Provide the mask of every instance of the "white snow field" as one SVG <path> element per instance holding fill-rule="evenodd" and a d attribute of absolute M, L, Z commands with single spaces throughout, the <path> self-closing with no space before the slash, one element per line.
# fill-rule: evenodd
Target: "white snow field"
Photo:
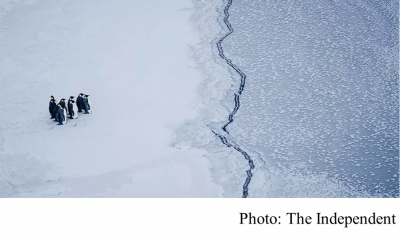
<path fill-rule="evenodd" d="M 190 0 L 165 1 L 161 0 L 144 1 L 108 0 L 1 0 L 0 8 L 0 197 L 221 197 L 222 189 L 211 180 L 209 160 L 204 155 L 205 151 L 176 144 L 175 129 L 197 117 L 201 106 L 197 91 L 202 78 L 194 63 L 190 46 L 196 46 L 199 37 L 190 19 L 194 7 Z M 48 104 L 50 95 L 54 95 L 57 100 L 77 95 L 81 92 L 91 95 L 93 113 L 89 115 L 80 114 L 77 120 L 68 119 L 66 125 L 60 127 L 49 117 Z"/>

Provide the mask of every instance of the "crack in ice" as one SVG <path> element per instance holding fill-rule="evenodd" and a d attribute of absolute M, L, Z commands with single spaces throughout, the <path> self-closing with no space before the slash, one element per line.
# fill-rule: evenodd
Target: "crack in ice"
<path fill-rule="evenodd" d="M 223 37 L 218 40 L 217 45 L 220 57 L 225 60 L 227 64 L 235 70 L 241 77 L 240 84 L 238 91 L 234 94 L 234 98 L 235 106 L 231 113 L 229 114 L 227 123 L 223 125 L 222 130 L 230 135 L 227 128 L 234 120 L 234 116 L 240 108 L 240 96 L 244 89 L 246 81 L 246 75 L 229 59 L 225 55 L 222 46 L 223 40 L 235 31 L 228 20 L 229 16 L 229 9 L 232 4 L 233 0 L 228 0 L 226 7 L 225 5 L 224 14 L 225 14 L 224 21 L 229 30 Z M 225 136 L 219 134 L 212 130 L 215 135 L 218 136 L 222 143 L 228 147 L 231 147 L 242 154 L 248 162 L 250 168 L 246 172 L 247 176 L 244 184 L 243 185 L 243 198 L 246 198 L 248 195 L 248 186 L 250 182 L 253 175 L 251 171 L 255 168 L 254 163 L 248 153 L 244 151 L 236 145 L 230 143 Z"/>

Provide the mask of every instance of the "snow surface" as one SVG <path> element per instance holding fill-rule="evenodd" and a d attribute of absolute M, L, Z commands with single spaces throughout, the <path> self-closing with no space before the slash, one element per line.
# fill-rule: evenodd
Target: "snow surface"
<path fill-rule="evenodd" d="M 190 46 L 196 45 L 198 36 L 190 21 L 194 5 L 188 0 L 167 1 L 105 1 L 30 0 L 12 1 L 1 1 L 0 10 L 0 165 L 0 197 L 217 197 L 222 195 L 222 189 L 211 181 L 209 160 L 203 157 L 205 150 L 173 146 L 176 128 L 196 117 L 200 106 L 196 90 L 202 78 L 193 61 Z M 77 95 L 81 92 L 91 95 L 93 113 L 89 115 L 80 114 L 77 120 L 69 120 L 65 126 L 58 126 L 51 120 L 47 110 L 50 95 L 54 95 L 57 100 Z"/>

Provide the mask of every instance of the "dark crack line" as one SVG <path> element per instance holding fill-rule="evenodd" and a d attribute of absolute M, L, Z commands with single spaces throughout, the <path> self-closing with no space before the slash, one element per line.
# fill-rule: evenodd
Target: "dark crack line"
<path fill-rule="evenodd" d="M 222 126 L 222 130 L 229 135 L 227 128 L 234 120 L 234 116 L 240 108 L 240 96 L 244 89 L 246 81 L 246 75 L 234 64 L 233 64 L 231 60 L 225 56 L 224 51 L 222 47 L 222 42 L 230 35 L 235 31 L 232 26 L 228 20 L 229 16 L 229 9 L 232 4 L 233 0 L 228 0 L 227 4 L 224 10 L 225 17 L 224 18 L 224 22 L 229 30 L 224 36 L 220 38 L 216 44 L 221 58 L 226 61 L 227 64 L 239 74 L 241 78 L 239 87 L 238 91 L 234 94 L 234 98 L 235 106 L 231 112 L 228 117 L 228 122 Z M 212 131 L 221 141 L 225 145 L 230 148 L 232 147 L 237 151 L 241 153 L 248 162 L 249 168 L 246 172 L 247 176 L 244 184 L 243 185 L 243 198 L 248 198 L 248 185 L 250 184 L 252 176 L 253 176 L 252 171 L 255 167 L 253 161 L 248 153 L 244 151 L 236 145 L 230 143 L 226 137 L 212 130 Z"/>
<path fill-rule="evenodd" d="M 235 106 L 231 113 L 229 114 L 228 121 L 222 128 L 225 132 L 229 134 L 229 133 L 226 128 L 227 128 L 229 124 L 233 122 L 233 118 L 236 113 L 240 107 L 240 104 L 239 97 L 242 93 L 244 89 L 246 81 L 246 76 L 236 65 L 232 63 L 232 61 L 225 56 L 222 46 L 222 42 L 230 35 L 235 31 L 228 20 L 229 16 L 229 9 L 232 4 L 232 0 L 228 0 L 228 2 L 224 10 L 225 18 L 224 16 L 224 21 L 229 30 L 230 31 L 223 36 L 223 37 L 218 40 L 217 45 L 218 50 L 221 58 L 226 61 L 226 63 L 236 71 L 240 76 L 240 78 L 241 76 L 239 89 L 235 95 L 234 102 L 235 100 Z"/>
<path fill-rule="evenodd" d="M 232 144 L 230 144 L 226 137 L 223 136 L 217 133 L 213 130 L 211 131 L 220 139 L 222 143 L 228 147 L 231 147 L 242 154 L 248 162 L 249 166 L 249 169 L 247 170 L 246 171 L 247 176 L 244 184 L 243 185 L 242 198 L 247 198 L 248 196 L 248 186 L 250 183 L 251 179 L 253 175 L 251 171 L 255 168 L 254 163 L 250 156 L 244 151 L 238 147 Z"/>

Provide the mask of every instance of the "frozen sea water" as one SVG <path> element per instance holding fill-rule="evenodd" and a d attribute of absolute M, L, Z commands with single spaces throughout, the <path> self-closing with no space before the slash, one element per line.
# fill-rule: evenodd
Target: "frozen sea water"
<path fill-rule="evenodd" d="M 399 195 L 399 148 L 398 63 L 398 1 L 347 1 L 317 0 L 295 1 L 242 0 L 234 1 L 229 10 L 230 15 L 229 20 L 235 32 L 223 41 L 222 45 L 226 56 L 232 60 L 247 76 L 246 86 L 241 97 L 241 106 L 228 130 L 232 138 L 245 149 L 259 153 L 270 171 L 280 172 L 280 187 L 286 187 L 292 181 L 285 177 L 294 176 L 309 179 L 322 175 L 331 180 L 343 183 L 354 192 L 335 196 L 363 196 L 361 193 L 377 196 L 391 197 Z M 277 191 L 275 196 L 286 196 L 291 194 Z M 232 75 L 239 83 L 240 77 L 232 70 Z M 323 196 L 324 190 L 320 190 L 319 196 Z M 265 196 L 264 192 L 253 196 Z M 229 96 L 227 100 L 232 102 L 233 97 Z"/>

